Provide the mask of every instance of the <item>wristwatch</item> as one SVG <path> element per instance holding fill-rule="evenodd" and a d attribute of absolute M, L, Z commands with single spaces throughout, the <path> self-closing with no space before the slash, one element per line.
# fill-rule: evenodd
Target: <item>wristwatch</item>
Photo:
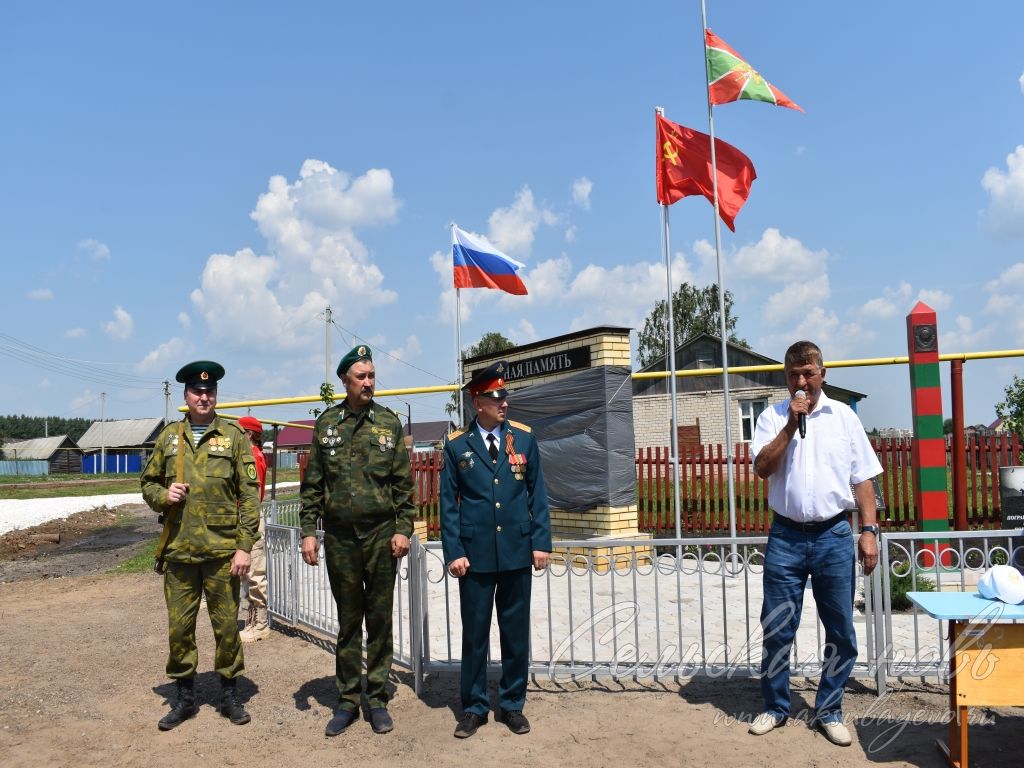
<path fill-rule="evenodd" d="M 876 524 L 874 525 L 861 525 L 861 533 L 870 532 L 877 538 L 880 533 L 880 527 Z"/>

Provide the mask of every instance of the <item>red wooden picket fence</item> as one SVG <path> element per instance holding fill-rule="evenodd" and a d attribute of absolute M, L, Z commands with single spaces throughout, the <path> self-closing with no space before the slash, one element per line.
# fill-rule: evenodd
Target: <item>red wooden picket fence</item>
<path fill-rule="evenodd" d="M 727 462 L 721 443 L 680 447 L 680 523 L 682 534 L 689 536 L 729 534 Z M 969 529 L 999 528 L 1001 524 L 998 467 L 1019 465 L 1022 461 L 1022 441 L 1015 435 L 970 436 L 966 441 L 967 517 Z M 880 515 L 883 530 L 915 530 L 917 526 L 913 487 L 911 439 L 872 439 L 871 443 L 884 470 L 879 482 L 885 508 Z M 668 447 L 638 449 L 636 460 L 638 523 L 640 531 L 663 535 L 675 534 L 672 469 Z M 771 523 L 766 483 L 754 473 L 748 443 L 739 443 L 734 454 L 734 489 L 736 497 L 736 530 L 739 535 L 761 535 L 767 533 Z M 436 538 L 440 532 L 438 489 L 441 452 L 418 452 L 411 455 L 418 518 L 426 521 L 429 535 Z M 952 443 L 946 439 L 947 466 L 951 468 Z M 952 526 L 952 491 L 950 495 L 950 518 Z"/>
<path fill-rule="evenodd" d="M 681 448 L 680 473 L 681 531 L 687 535 L 715 535 L 729 532 L 727 467 L 721 444 Z M 972 436 L 966 440 L 967 520 L 970 529 L 998 528 L 1001 524 L 998 467 L 1021 464 L 1022 443 L 1017 435 L 993 435 L 984 437 Z M 884 471 L 879 483 L 885 507 L 879 517 L 884 530 L 916 530 L 917 522 L 913 485 L 911 439 L 875 439 L 870 440 Z M 637 462 L 639 530 L 662 534 L 674 534 L 672 471 L 668 447 L 639 450 Z M 736 496 L 736 529 L 738 534 L 765 534 L 770 526 L 771 516 L 768 512 L 766 483 L 754 474 L 748 444 L 737 444 L 734 459 L 734 488 Z M 946 439 L 947 467 L 951 467 L 952 442 Z M 953 498 L 951 491 L 949 512 L 951 523 Z"/>

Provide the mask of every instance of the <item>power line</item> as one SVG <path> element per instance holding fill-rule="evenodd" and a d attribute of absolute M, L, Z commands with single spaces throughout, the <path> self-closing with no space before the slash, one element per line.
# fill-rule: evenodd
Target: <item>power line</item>
<path fill-rule="evenodd" d="M 450 380 L 408 362 L 389 353 L 383 349 L 378 349 L 382 354 L 398 363 L 414 369 L 430 376 L 441 382 L 448 383 Z M 351 336 L 353 340 L 360 340 L 369 345 L 369 341 L 355 333 L 341 326 L 332 318 L 330 323 L 341 331 L 343 331 Z"/>
<path fill-rule="evenodd" d="M 121 370 L 115 371 L 109 370 L 109 366 L 129 367 L 124 363 L 102 363 L 95 361 L 85 361 L 54 354 L 9 335 L 0 333 L 0 353 L 29 365 L 61 375 L 87 381 L 106 386 L 133 389 L 159 389 L 162 383 L 159 379 L 140 376 Z"/>

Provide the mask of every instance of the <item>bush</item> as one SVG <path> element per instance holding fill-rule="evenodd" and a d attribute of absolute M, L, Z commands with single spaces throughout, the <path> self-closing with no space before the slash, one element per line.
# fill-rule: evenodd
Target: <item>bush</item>
<path fill-rule="evenodd" d="M 931 579 L 921 576 L 917 576 L 916 583 L 912 579 L 912 571 L 902 575 L 891 575 L 890 582 L 890 603 L 892 611 L 902 611 L 909 610 L 913 604 L 907 596 L 910 591 L 935 592 L 935 584 Z"/>

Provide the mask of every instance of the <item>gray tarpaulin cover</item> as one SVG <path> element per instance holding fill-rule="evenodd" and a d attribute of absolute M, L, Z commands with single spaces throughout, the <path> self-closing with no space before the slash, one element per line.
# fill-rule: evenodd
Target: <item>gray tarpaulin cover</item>
<path fill-rule="evenodd" d="M 598 506 L 620 506 L 636 504 L 636 480 L 631 378 L 629 368 L 620 366 L 598 366 L 550 383 L 538 384 L 509 393 L 509 418 L 530 425 L 539 444 L 550 506 L 569 511 L 589 509 Z"/>

